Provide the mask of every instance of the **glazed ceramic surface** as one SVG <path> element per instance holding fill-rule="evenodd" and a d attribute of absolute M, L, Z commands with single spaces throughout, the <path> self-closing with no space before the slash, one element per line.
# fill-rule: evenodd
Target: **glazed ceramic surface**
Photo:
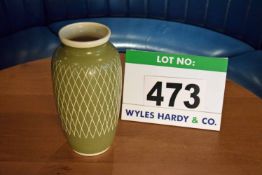
<path fill-rule="evenodd" d="M 122 83 L 122 73 L 121 64 L 118 53 L 114 46 L 108 41 L 110 34 L 110 30 L 105 26 L 95 23 L 76 23 L 62 28 L 59 34 L 62 44 L 55 52 L 52 59 L 52 72 L 54 91 L 58 111 L 62 125 L 71 146 L 75 152 L 85 155 L 95 155 L 106 151 L 112 143 L 115 133 L 118 121 L 120 106 Z"/>

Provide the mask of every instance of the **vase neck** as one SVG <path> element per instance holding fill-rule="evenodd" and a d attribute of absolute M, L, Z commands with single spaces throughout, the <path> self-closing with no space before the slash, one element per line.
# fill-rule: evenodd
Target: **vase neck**
<path fill-rule="evenodd" d="M 103 45 L 104 44 L 109 40 L 111 33 L 110 29 L 106 26 L 102 24 L 90 22 L 83 22 L 79 23 L 76 23 L 68 25 L 62 28 L 59 32 L 59 37 L 62 43 L 67 46 L 75 48 L 91 48 Z"/>

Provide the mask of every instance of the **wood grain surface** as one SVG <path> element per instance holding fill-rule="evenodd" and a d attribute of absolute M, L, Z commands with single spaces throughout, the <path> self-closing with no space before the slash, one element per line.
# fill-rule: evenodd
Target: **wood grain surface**
<path fill-rule="evenodd" d="M 50 59 L 42 59 L 6 69 L 0 71 L 0 175 L 7 175 L 11 174 L 28 175 L 34 174 L 41 175 L 87 174 L 104 175 L 110 174 L 119 175 L 138 175 L 142 174 L 159 175 L 190 174 L 243 175 L 262 175 L 262 100 L 231 81 L 227 80 L 223 112 L 222 127 L 220 132 L 193 129 L 123 121 L 119 121 L 116 137 L 112 146 L 106 153 L 95 157 L 83 157 L 74 153 L 69 146 L 63 134 L 55 106 L 52 88 L 50 68 Z"/>

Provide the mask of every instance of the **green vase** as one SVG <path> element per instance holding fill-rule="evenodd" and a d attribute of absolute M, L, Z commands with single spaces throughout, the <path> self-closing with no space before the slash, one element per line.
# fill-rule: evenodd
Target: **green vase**
<path fill-rule="evenodd" d="M 76 23 L 63 27 L 59 32 L 59 37 L 62 43 L 56 50 L 52 58 L 52 75 L 54 91 L 57 107 L 62 126 L 68 141 L 74 151 L 82 155 L 92 156 L 100 154 L 106 151 L 112 143 L 114 138 L 118 121 L 120 109 L 122 84 L 122 69 L 119 54 L 115 47 L 108 41 L 111 34 L 110 29 L 102 24 L 85 22 L 83 23 Z"/>

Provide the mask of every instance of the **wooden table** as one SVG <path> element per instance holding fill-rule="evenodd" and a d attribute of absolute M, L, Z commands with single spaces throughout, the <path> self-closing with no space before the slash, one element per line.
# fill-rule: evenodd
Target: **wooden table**
<path fill-rule="evenodd" d="M 41 174 L 45 175 L 86 174 L 105 175 L 109 174 L 128 175 L 134 175 L 147 174 L 151 175 L 168 174 L 172 175 L 177 174 L 194 174 L 241 175 L 262 175 L 262 100 L 231 81 L 227 81 L 223 111 L 222 130 L 218 132 L 141 123 L 119 121 L 116 137 L 110 150 L 98 157 L 81 157 L 73 152 L 66 141 L 60 126 L 55 106 L 50 75 L 50 59 L 44 59 L 5 69 L 0 71 L 0 175 L 17 174 L 22 175 Z"/>

